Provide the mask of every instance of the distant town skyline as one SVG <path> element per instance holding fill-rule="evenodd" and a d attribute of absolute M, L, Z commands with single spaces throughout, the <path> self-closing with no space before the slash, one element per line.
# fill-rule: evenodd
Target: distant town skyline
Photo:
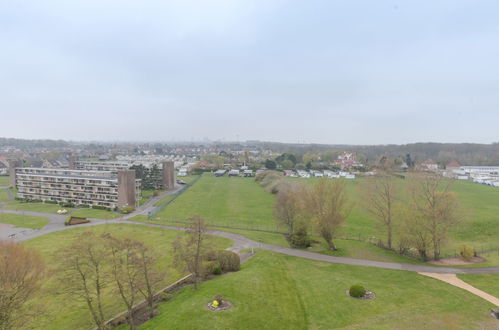
<path fill-rule="evenodd" d="M 1 137 L 61 139 L 75 141 L 197 141 L 210 140 L 241 141 L 252 140 L 301 143 L 369 145 L 426 142 L 457 143 L 492 143 L 498 141 L 499 105 L 499 38 L 498 3 L 494 1 L 441 1 L 437 2 L 387 1 L 223 1 L 201 2 L 197 1 L 105 2 L 93 0 L 77 3 L 54 0 L 40 1 L 0 2 L 0 99 Z"/>

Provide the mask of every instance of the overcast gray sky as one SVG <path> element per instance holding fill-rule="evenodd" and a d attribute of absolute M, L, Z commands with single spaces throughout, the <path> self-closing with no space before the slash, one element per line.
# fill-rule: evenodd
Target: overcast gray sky
<path fill-rule="evenodd" d="M 0 137 L 59 138 L 75 140 L 201 140 L 205 138 L 232 140 L 253 139 L 292 142 L 371 144 L 427 141 L 446 142 L 499 142 L 499 1 L 372 1 L 336 0 L 278 1 L 269 0 L 213 1 L 111 1 L 97 0 L 75 1 L 60 0 L 28 1 L 0 0 Z"/>

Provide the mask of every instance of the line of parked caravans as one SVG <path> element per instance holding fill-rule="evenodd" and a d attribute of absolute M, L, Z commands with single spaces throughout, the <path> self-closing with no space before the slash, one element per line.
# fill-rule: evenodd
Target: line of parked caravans
<path fill-rule="evenodd" d="M 230 177 L 241 177 L 239 176 L 246 177 L 254 177 L 253 170 L 247 169 L 240 169 L 242 170 L 236 169 L 227 170 L 223 169 L 220 169 L 214 172 L 214 176 L 219 177 L 225 176 L 226 174 Z"/>
<path fill-rule="evenodd" d="M 297 178 L 325 177 L 332 178 L 340 178 L 355 179 L 355 174 L 349 172 L 343 171 L 338 172 L 327 170 L 322 171 L 314 170 L 308 170 L 310 171 L 302 170 L 293 171 L 291 170 L 284 170 L 285 176 Z M 252 177 L 256 174 L 257 175 L 262 172 L 267 171 L 262 169 L 255 172 L 251 170 L 246 167 L 241 167 L 241 169 L 229 169 L 231 170 L 221 169 L 217 170 L 212 174 L 216 177 L 222 177 L 226 175 L 230 177 Z"/>
<path fill-rule="evenodd" d="M 451 176 L 459 180 L 470 180 L 476 183 L 497 187 L 499 187 L 499 166 L 461 166 L 460 168 L 452 170 Z"/>
<path fill-rule="evenodd" d="M 305 178 L 317 177 L 340 178 L 354 179 L 356 175 L 349 172 L 341 171 L 337 172 L 328 170 L 321 171 L 315 170 L 308 170 L 310 171 L 302 170 L 293 171 L 289 170 L 285 170 L 287 171 L 284 171 L 286 176 L 292 177 Z"/>

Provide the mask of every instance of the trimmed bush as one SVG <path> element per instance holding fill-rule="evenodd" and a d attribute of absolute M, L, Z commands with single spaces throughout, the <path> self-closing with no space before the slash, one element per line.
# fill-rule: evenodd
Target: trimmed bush
<path fill-rule="evenodd" d="M 288 243 L 289 243 L 291 247 L 296 248 L 307 248 L 311 246 L 312 242 L 310 238 L 308 236 L 307 229 L 306 225 L 302 224 L 301 224 L 296 227 L 294 231 L 291 235 L 287 236 Z"/>
<path fill-rule="evenodd" d="M 222 269 L 220 265 L 217 265 L 213 270 L 212 274 L 213 273 L 215 275 L 221 275 L 222 273 Z"/>
<path fill-rule="evenodd" d="M 103 206 L 95 205 L 97 206 L 92 206 L 92 209 L 104 210 L 111 211 L 111 208 L 110 208 Z"/>
<path fill-rule="evenodd" d="M 206 277 L 210 275 L 220 275 L 215 273 L 218 267 L 221 271 L 221 268 L 218 262 L 214 261 L 203 261 L 202 264 L 202 272 L 204 277 Z"/>
<path fill-rule="evenodd" d="M 48 200 L 43 203 L 50 204 L 59 204 L 57 203 L 59 202 L 55 201 Z"/>
<path fill-rule="evenodd" d="M 366 290 L 362 285 L 356 284 L 357 285 L 352 285 L 349 290 L 350 297 L 351 296 L 356 298 L 360 298 L 365 296 L 366 292 Z"/>
<path fill-rule="evenodd" d="M 238 254 L 234 252 L 226 250 L 216 250 L 208 252 L 205 256 L 205 260 L 217 263 L 221 269 L 222 272 L 239 271 L 240 269 L 240 259 Z"/>
<path fill-rule="evenodd" d="M 123 206 L 125 207 L 121 208 L 121 212 L 124 214 L 128 214 L 134 211 L 135 209 L 134 207 L 130 206 Z"/>
<path fill-rule="evenodd" d="M 470 261 L 475 255 L 475 252 L 473 248 L 465 244 L 463 244 L 460 249 L 460 255 L 462 259 L 466 261 Z"/>

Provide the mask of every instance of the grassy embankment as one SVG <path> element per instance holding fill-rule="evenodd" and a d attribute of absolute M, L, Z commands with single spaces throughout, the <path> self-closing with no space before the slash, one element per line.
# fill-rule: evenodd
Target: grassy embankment
<path fill-rule="evenodd" d="M 8 186 L 10 183 L 10 177 L 8 176 L 0 176 L 0 186 Z"/>
<path fill-rule="evenodd" d="M 50 220 L 46 218 L 40 217 L 32 216 L 17 214 L 12 214 L 4 213 L 0 212 L 0 223 L 11 224 L 17 227 L 28 228 L 38 229 L 42 228 L 50 222 Z"/>
<path fill-rule="evenodd" d="M 56 252 L 62 250 L 72 242 L 77 235 L 87 231 L 92 231 L 98 234 L 108 232 L 120 237 L 129 237 L 141 241 L 162 255 L 160 262 L 162 268 L 168 270 L 168 276 L 162 286 L 166 285 L 175 281 L 184 275 L 176 271 L 172 266 L 171 244 L 180 232 L 164 229 L 133 225 L 115 224 L 108 224 L 94 227 L 70 229 L 52 233 L 27 241 L 25 244 L 39 251 L 44 257 L 50 270 L 54 271 L 58 267 L 59 261 L 56 257 Z M 89 329 L 93 327 L 91 315 L 87 310 L 83 301 L 79 301 L 56 293 L 59 288 L 59 282 L 53 275 L 44 283 L 43 290 L 34 301 L 44 305 L 44 312 L 39 314 L 33 321 L 33 327 L 44 329 Z M 117 294 L 106 290 L 104 301 L 106 317 L 111 317 L 125 309 Z M 232 244 L 229 240 L 217 237 L 209 237 L 214 247 L 225 248 Z"/>
<path fill-rule="evenodd" d="M 498 324 L 489 315 L 490 303 L 465 291 L 434 279 L 424 277 L 415 273 L 323 263 L 263 251 L 259 251 L 256 256 L 247 261 L 239 272 L 228 274 L 201 284 L 197 292 L 190 287 L 184 288 L 169 301 L 160 305 L 160 315 L 142 326 L 140 329 L 162 329 L 166 327 L 178 329 L 199 329 L 208 327 L 222 329 L 321 329 L 344 328 L 395 329 L 463 329 L 492 328 Z M 353 284 L 358 283 L 375 292 L 376 299 L 366 301 L 353 299 L 346 295 L 346 290 Z M 221 294 L 235 306 L 231 309 L 223 312 L 211 312 L 204 307 L 217 294 Z"/>
<path fill-rule="evenodd" d="M 211 225 L 238 227 L 242 229 L 223 229 L 229 231 L 237 231 L 254 239 L 259 239 L 263 242 L 272 244 L 285 245 L 285 241 L 281 235 L 244 231 L 240 230 L 246 228 L 268 230 L 274 230 L 278 229 L 272 217 L 272 205 L 275 197 L 263 189 L 251 178 L 233 178 L 225 177 L 217 178 L 206 173 L 200 180 L 154 217 L 150 222 L 171 224 L 175 221 L 183 221 L 195 214 L 199 214 L 206 218 Z M 463 221 L 450 231 L 448 244 L 444 248 L 444 253 L 449 254 L 457 253 L 461 244 L 466 243 L 476 248 L 478 252 L 494 247 L 499 236 L 499 203 L 494 204 L 494 200 L 499 200 L 499 189 L 466 182 L 454 181 L 452 187 L 461 202 L 464 215 Z M 338 236 L 343 238 L 384 239 L 385 231 L 372 216 L 362 206 L 362 196 L 366 183 L 365 179 L 346 180 L 348 198 L 352 205 L 352 210 Z M 339 244 L 340 249 L 356 246 L 351 252 L 342 252 L 347 256 L 359 255 L 359 248 L 363 245 L 363 250 L 372 249 L 372 245 L 348 240 L 343 244 Z M 407 189 L 408 181 L 400 179 L 399 184 L 402 191 Z M 316 179 L 299 179 L 300 182 L 313 183 Z M 136 217 L 136 221 L 148 221 L 146 217 Z M 382 250 L 382 254 L 386 255 L 387 251 Z"/>

